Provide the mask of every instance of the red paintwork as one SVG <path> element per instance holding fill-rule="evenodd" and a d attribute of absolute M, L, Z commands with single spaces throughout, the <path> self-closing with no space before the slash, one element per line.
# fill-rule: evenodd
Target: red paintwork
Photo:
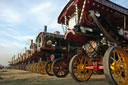
<path fill-rule="evenodd" d="M 128 56 L 128 47 L 126 48 L 125 49 L 125 50 Z"/>
<path fill-rule="evenodd" d="M 72 35 L 74 36 L 76 33 L 72 30 L 68 30 L 65 35 L 64 39 L 68 39 L 68 36 L 73 36 Z M 71 35 L 69 35 L 69 34 L 70 34 Z"/>
<path fill-rule="evenodd" d="M 128 9 L 122 7 L 108 0 L 86 0 L 85 8 L 84 8 L 85 10 L 83 14 L 84 14 L 82 22 L 80 24 L 84 23 L 89 24 L 90 24 L 86 18 L 85 18 L 88 11 L 91 10 L 96 10 L 102 14 L 104 17 L 105 15 L 105 19 L 110 22 L 109 23 L 109 24 L 113 23 L 122 28 L 124 27 L 124 16 L 126 16 L 127 18 L 126 30 L 128 30 L 128 13 Z M 63 24 L 65 24 L 65 19 L 64 16 L 67 16 L 67 24 L 66 22 L 67 26 L 68 24 L 69 17 L 73 15 L 75 11 L 75 4 L 79 5 L 78 6 L 79 11 L 78 14 L 79 15 L 78 18 L 80 18 L 81 12 L 81 8 L 82 10 L 84 0 L 70 0 L 66 6 L 65 6 L 58 19 L 58 23 Z M 107 2 L 108 4 L 109 2 L 110 6 L 107 6 Z M 103 3 L 106 4 L 106 6 L 104 5 L 103 4 Z M 100 2 L 102 3 L 99 3 Z"/>
<path fill-rule="evenodd" d="M 92 25 L 91 21 L 90 23 L 91 18 L 87 16 L 88 11 L 93 10 L 97 11 L 104 16 L 105 20 L 108 21 L 109 24 L 113 24 L 113 23 L 117 26 L 123 28 L 124 28 L 124 16 L 126 16 L 126 26 L 125 30 L 127 30 L 128 32 L 128 9 L 122 7 L 108 0 L 91 0 L 86 0 L 85 9 L 84 7 L 83 17 L 81 23 L 78 24 L 87 24 Z M 77 3 L 78 9 L 78 19 L 80 18 L 81 12 L 83 5 L 84 0 L 70 0 L 66 6 L 65 6 L 60 15 L 58 18 L 58 23 L 68 25 L 68 20 L 69 22 L 70 16 L 72 16 L 75 12 L 75 6 Z M 79 33 L 75 32 L 72 30 L 68 30 L 65 35 L 65 39 L 70 40 L 72 40 L 77 41 L 81 43 L 85 43 L 85 40 L 88 40 L 86 35 L 83 35 Z M 93 62 L 88 66 L 85 67 L 85 69 L 91 69 L 95 71 L 96 73 L 99 70 L 103 69 L 103 62 L 102 64 L 103 60 L 104 59 L 101 59 L 102 61 L 97 61 Z M 65 24 L 65 15 L 67 17 L 67 21 Z M 125 48 L 125 50 L 128 54 L 128 48 Z M 109 6 L 107 6 L 107 3 L 112 4 Z M 105 3 L 106 5 L 106 6 L 102 4 Z M 99 1 L 99 2 L 97 2 L 98 1 Z M 100 2 L 102 2 L 100 3 L 99 3 Z"/>
<path fill-rule="evenodd" d="M 38 40 L 43 33 L 44 32 L 40 32 L 36 38 L 36 42 Z"/>
<path fill-rule="evenodd" d="M 88 66 L 85 67 L 85 69 L 90 69 L 96 72 L 103 69 L 103 63 L 100 61 L 97 61 L 93 62 Z"/>
<path fill-rule="evenodd" d="M 72 30 L 68 30 L 65 35 L 65 39 L 68 40 L 72 40 L 76 42 L 78 42 L 84 44 L 85 44 L 85 39 L 88 38 L 84 35 L 80 33 L 76 32 L 75 32 Z"/>

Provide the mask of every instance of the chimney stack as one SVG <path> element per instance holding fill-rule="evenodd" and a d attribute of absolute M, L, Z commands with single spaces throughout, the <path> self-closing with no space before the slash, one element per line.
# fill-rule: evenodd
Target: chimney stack
<path fill-rule="evenodd" d="M 31 40 L 31 44 L 33 44 L 33 40 Z"/>
<path fill-rule="evenodd" d="M 47 32 L 47 26 L 45 24 L 44 28 L 44 32 Z"/>

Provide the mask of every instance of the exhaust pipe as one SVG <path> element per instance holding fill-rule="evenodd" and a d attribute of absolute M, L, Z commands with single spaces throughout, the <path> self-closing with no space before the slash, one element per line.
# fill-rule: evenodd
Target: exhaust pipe
<path fill-rule="evenodd" d="M 47 26 L 45 24 L 44 28 L 44 32 L 47 32 Z"/>
<path fill-rule="evenodd" d="M 33 44 L 33 40 L 31 40 L 31 44 Z"/>

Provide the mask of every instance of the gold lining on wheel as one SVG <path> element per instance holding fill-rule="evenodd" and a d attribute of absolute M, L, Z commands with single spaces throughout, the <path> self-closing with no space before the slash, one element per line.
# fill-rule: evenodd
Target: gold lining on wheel
<path fill-rule="evenodd" d="M 109 58 L 111 59 L 110 63 L 110 67 L 113 78 L 117 84 L 118 85 L 127 85 L 128 83 L 128 57 L 125 52 L 121 49 L 120 48 L 116 48 L 113 52 L 111 57 Z"/>
<path fill-rule="evenodd" d="M 73 65 L 73 71 L 74 75 L 78 80 L 85 81 L 89 79 L 92 73 L 92 70 L 85 69 L 86 66 L 90 66 L 89 65 L 91 62 L 89 58 L 87 56 L 83 55 L 81 55 L 77 56 L 74 60 Z"/>

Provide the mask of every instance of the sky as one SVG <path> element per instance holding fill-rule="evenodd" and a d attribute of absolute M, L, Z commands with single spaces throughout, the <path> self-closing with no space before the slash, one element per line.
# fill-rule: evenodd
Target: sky
<path fill-rule="evenodd" d="M 57 19 L 59 15 L 63 8 L 69 0 L 0 0 L 0 64 L 5 65 L 9 64 L 8 63 L 8 61 L 10 61 L 15 54 L 17 58 L 18 53 L 23 53 L 24 51 L 24 47 L 25 47 L 29 48 L 30 44 L 30 40 L 33 39 L 35 40 L 36 36 L 40 33 L 39 32 L 43 31 L 44 25 L 47 25 L 48 27 L 48 32 L 61 31 L 59 32 L 63 33 L 61 25 L 57 23 Z M 128 8 L 128 1 L 126 0 L 110 0 L 112 1 L 123 6 Z"/>

